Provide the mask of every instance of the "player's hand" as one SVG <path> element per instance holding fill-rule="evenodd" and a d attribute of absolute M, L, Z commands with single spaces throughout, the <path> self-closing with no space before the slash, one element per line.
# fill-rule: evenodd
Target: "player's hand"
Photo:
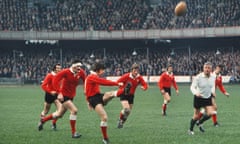
<path fill-rule="evenodd" d="M 165 93 L 165 90 L 163 90 L 165 89 L 161 90 L 162 95 L 166 94 Z"/>
<path fill-rule="evenodd" d="M 65 100 L 64 99 L 62 93 L 59 93 L 58 95 L 58 99 L 61 101 Z"/>
<path fill-rule="evenodd" d="M 141 85 L 141 89 L 145 91 L 146 90 L 148 89 L 146 88 L 142 86 Z"/>
<path fill-rule="evenodd" d="M 225 96 L 229 97 L 231 95 L 227 92 L 223 94 L 225 94 Z"/>
<path fill-rule="evenodd" d="M 212 93 L 213 96 L 216 97 L 216 93 Z"/>
<path fill-rule="evenodd" d="M 119 86 L 123 86 L 124 85 L 123 82 L 119 82 L 118 85 Z"/>
<path fill-rule="evenodd" d="M 176 90 L 176 95 L 179 96 L 179 90 Z"/>
<path fill-rule="evenodd" d="M 195 94 L 197 97 L 201 97 L 203 96 L 199 93 Z"/>

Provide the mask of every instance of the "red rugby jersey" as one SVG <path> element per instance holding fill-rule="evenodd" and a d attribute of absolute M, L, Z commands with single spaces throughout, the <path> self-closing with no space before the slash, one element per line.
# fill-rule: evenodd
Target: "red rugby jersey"
<path fill-rule="evenodd" d="M 222 76 L 220 75 L 216 75 L 215 86 L 219 88 L 219 89 L 224 95 L 226 92 L 226 91 L 223 85 L 222 80 Z"/>
<path fill-rule="evenodd" d="M 165 72 L 163 73 L 162 73 L 158 82 L 158 85 L 161 91 L 163 88 L 163 87 L 170 88 L 171 88 L 172 84 L 173 86 L 177 91 L 178 89 L 178 87 L 176 83 L 175 78 L 172 72 L 172 74 L 167 73 L 169 72 Z"/>
<path fill-rule="evenodd" d="M 135 92 L 138 85 L 141 84 L 143 87 L 145 91 L 148 87 L 148 85 L 144 80 L 142 76 L 138 74 L 135 78 L 133 77 L 131 73 L 127 73 L 123 75 L 118 79 L 117 83 L 118 82 L 123 82 L 124 85 L 119 88 L 123 90 L 127 84 L 128 83 L 130 82 L 131 84 L 130 95 L 134 95 Z"/>
<path fill-rule="evenodd" d="M 95 96 L 95 95 L 100 93 L 100 85 L 107 86 L 118 86 L 118 83 L 116 82 L 111 81 L 104 78 L 99 77 L 96 73 L 91 73 L 93 74 L 88 75 L 85 81 L 84 92 L 85 90 L 86 99 L 88 100 L 89 97 L 94 96 Z"/>
<path fill-rule="evenodd" d="M 46 92 L 51 93 L 51 91 L 55 91 L 54 87 L 53 86 L 53 79 L 56 74 L 57 73 L 52 72 L 50 73 L 48 73 L 44 79 L 42 85 L 41 83 L 41 88 Z"/>
<path fill-rule="evenodd" d="M 75 97 L 76 93 L 76 89 L 80 81 L 81 78 L 84 83 L 86 76 L 85 72 L 81 69 L 80 70 L 78 73 L 74 74 L 70 69 L 70 67 L 59 72 L 55 77 L 53 83 L 54 87 L 58 93 L 62 93 L 64 97 L 65 96 L 71 98 Z"/>

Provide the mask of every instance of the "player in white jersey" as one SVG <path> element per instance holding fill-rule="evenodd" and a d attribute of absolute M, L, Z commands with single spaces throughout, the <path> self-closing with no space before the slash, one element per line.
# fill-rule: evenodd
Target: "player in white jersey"
<path fill-rule="evenodd" d="M 190 88 L 192 93 L 193 93 L 194 97 L 193 108 L 194 106 L 194 113 L 190 123 L 190 127 L 188 131 L 189 134 L 192 135 L 194 134 L 193 129 L 199 117 L 198 117 L 201 108 L 204 108 L 206 112 L 206 116 L 205 114 L 199 121 L 198 125 L 201 132 L 203 132 L 205 131 L 202 126 L 203 122 L 207 120 L 211 117 L 214 112 L 214 108 L 212 102 L 212 96 L 215 96 L 215 77 L 211 74 L 212 70 L 212 65 L 210 62 L 206 62 L 203 67 L 203 71 L 194 78 Z"/>
<path fill-rule="evenodd" d="M 226 90 L 224 86 L 223 85 L 222 80 L 221 71 L 223 67 L 222 65 L 217 65 L 215 69 L 212 74 L 216 79 L 215 81 L 215 85 L 216 89 L 218 88 L 225 96 L 229 97 L 230 95 Z M 212 120 L 215 127 L 218 127 L 219 125 L 218 121 L 217 120 L 217 110 L 216 97 L 212 97 L 212 103 L 215 109 L 214 114 L 212 116 Z M 204 110 L 201 110 L 200 114 L 199 112 L 199 119 L 201 118 L 205 111 Z"/>

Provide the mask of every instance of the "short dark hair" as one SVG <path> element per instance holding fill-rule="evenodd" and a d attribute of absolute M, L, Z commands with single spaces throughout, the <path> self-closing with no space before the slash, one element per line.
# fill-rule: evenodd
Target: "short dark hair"
<path fill-rule="evenodd" d="M 52 71 L 55 71 L 57 67 L 58 66 L 62 66 L 58 63 L 54 65 L 52 69 Z"/>
<path fill-rule="evenodd" d="M 91 69 L 95 72 L 97 72 L 102 69 L 104 70 L 105 69 L 105 65 L 104 64 L 100 62 L 96 62 L 95 65 L 94 63 Z"/>
<path fill-rule="evenodd" d="M 73 60 L 71 64 L 80 63 L 81 63 L 81 61 L 77 59 L 76 59 L 74 60 Z"/>

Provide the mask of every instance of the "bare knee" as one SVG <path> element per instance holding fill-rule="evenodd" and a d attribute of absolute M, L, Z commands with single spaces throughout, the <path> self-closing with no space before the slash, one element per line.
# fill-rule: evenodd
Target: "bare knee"
<path fill-rule="evenodd" d="M 165 104 L 170 103 L 171 99 L 169 97 L 168 99 L 164 99 L 164 102 Z"/>
<path fill-rule="evenodd" d="M 53 116 L 57 118 L 63 118 L 61 117 L 65 114 L 66 110 L 67 109 L 59 109 L 61 110 L 57 110 L 57 111 L 53 113 Z"/>
<path fill-rule="evenodd" d="M 103 115 L 101 118 L 101 121 L 106 122 L 108 121 L 108 119 L 107 115 Z"/>
<path fill-rule="evenodd" d="M 73 115 L 77 115 L 78 110 L 77 109 L 73 109 L 72 111 L 71 109 L 71 114 Z"/>

